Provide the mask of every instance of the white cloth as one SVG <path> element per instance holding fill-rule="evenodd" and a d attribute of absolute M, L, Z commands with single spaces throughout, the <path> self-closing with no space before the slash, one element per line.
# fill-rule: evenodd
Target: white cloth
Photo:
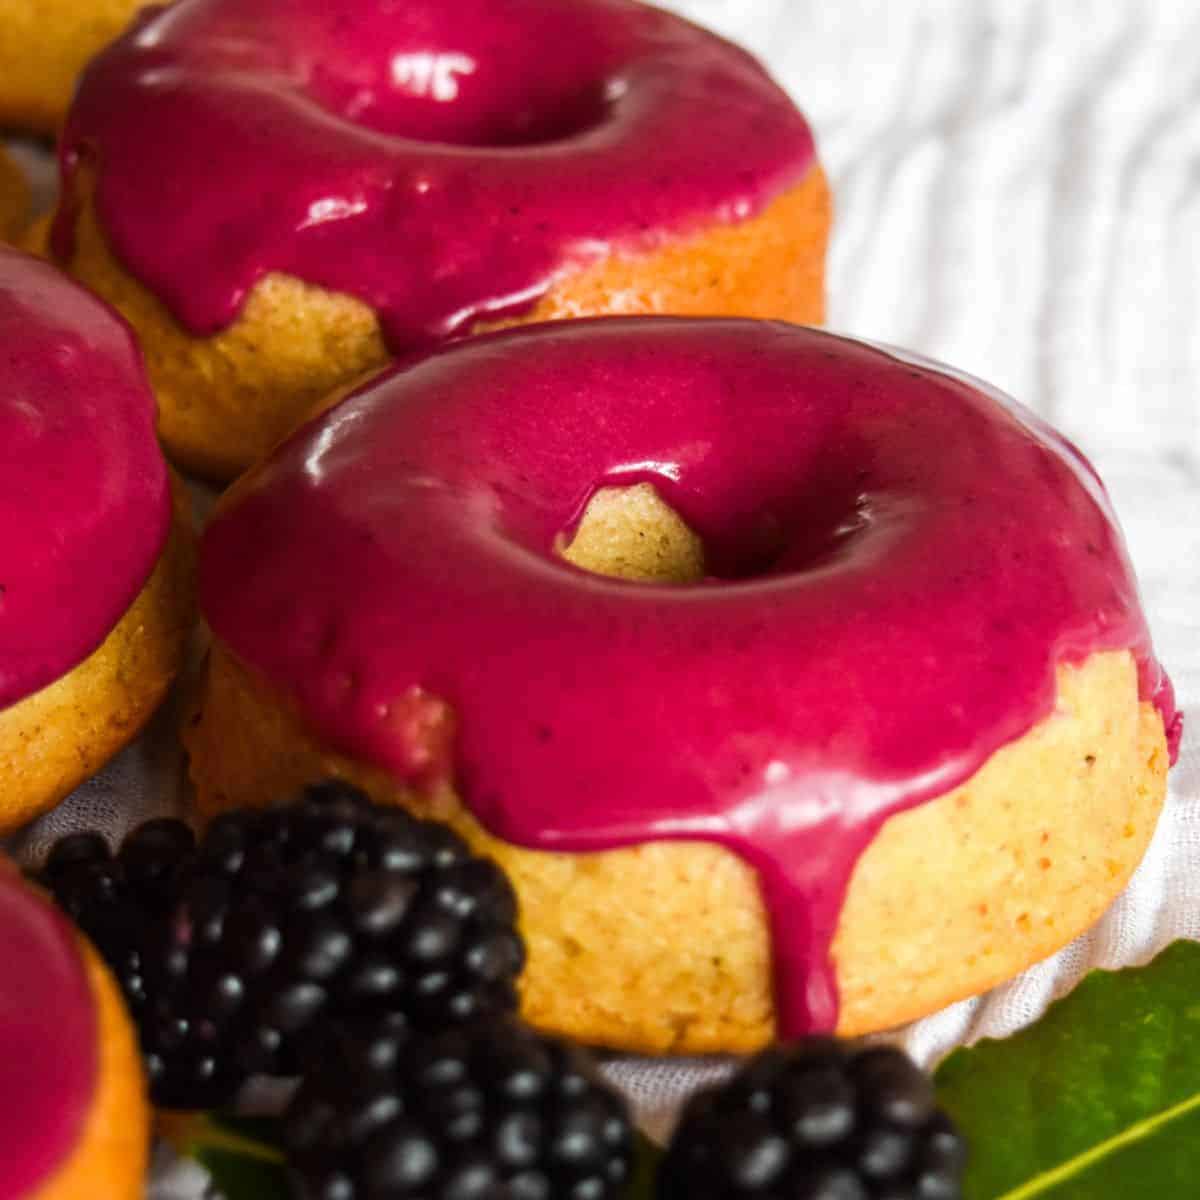
<path fill-rule="evenodd" d="M 742 42 L 765 60 L 811 118 L 838 201 L 829 285 L 833 328 L 917 350 L 990 380 L 1050 418 L 1086 450 L 1106 478 L 1127 533 L 1158 646 L 1186 711 L 1194 712 L 1154 844 L 1128 890 L 1090 934 L 1004 987 L 917 1023 L 897 1036 L 927 1064 L 959 1042 L 1010 1033 L 1032 1019 L 1090 968 L 1143 961 L 1176 936 L 1200 937 L 1200 369 L 1200 14 L 1191 0 L 712 0 L 675 0 L 669 6 Z M 64 828 L 97 823 L 117 834 L 147 813 L 174 804 L 176 763 L 161 737 L 130 751 L 24 838 L 31 854 Z M 663 1135 L 682 1096 L 723 1069 L 721 1065 L 621 1059 L 609 1067 L 651 1134 Z M 195 1178 L 175 1177 L 170 1196 L 195 1196 Z"/>

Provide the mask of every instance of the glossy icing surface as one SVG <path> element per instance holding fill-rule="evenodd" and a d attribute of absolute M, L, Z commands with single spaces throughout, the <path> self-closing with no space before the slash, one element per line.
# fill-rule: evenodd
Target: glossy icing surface
<path fill-rule="evenodd" d="M 771 919 L 780 1023 L 785 1034 L 834 1026 L 838 1006 L 828 951 L 854 863 L 888 815 L 953 788 L 1052 709 L 1056 665 L 1102 649 L 1130 648 L 1139 660 L 1142 692 L 1175 724 L 1170 686 L 1153 657 L 1131 568 L 1101 485 L 1079 454 L 1024 410 L 963 380 L 812 329 L 749 322 L 648 319 L 575 322 L 475 340 L 430 355 L 366 388 L 297 434 L 220 509 L 201 548 L 201 604 L 217 636 L 292 701 L 323 741 L 422 787 L 448 777 L 490 830 L 516 843 L 551 850 L 590 850 L 663 838 L 708 838 L 730 847 L 756 868 Z M 587 575 L 555 554 L 599 486 L 649 481 L 703 540 L 709 579 L 690 586 L 647 585 Z"/>
<path fill-rule="evenodd" d="M 26 1197 L 67 1159 L 81 1131 L 95 1088 L 98 1057 L 96 1019 L 87 978 L 72 929 L 52 905 L 26 888 L 14 868 L 0 863 L 0 1081 L 0 1197 Z"/>
<path fill-rule="evenodd" d="M 171 518 L 166 468 L 154 434 L 154 403 L 130 331 L 110 309 L 46 264 L 0 247 L 0 708 L 16 703 L 75 667 L 104 640 L 146 581 L 165 542 Z"/>
<path fill-rule="evenodd" d="M 80 160 L 95 165 L 99 217 L 119 258 L 194 334 L 211 334 L 231 323 L 252 284 L 272 270 L 354 295 L 377 310 L 393 352 L 427 346 L 481 317 L 530 308 L 563 268 L 706 222 L 744 219 L 806 173 L 814 153 L 809 129 L 787 97 L 745 52 L 669 14 L 629 0 L 373 0 L 181 0 L 102 55 L 87 72 L 62 140 L 66 201 L 56 229 L 56 250 L 66 259 L 71 245 L 71 185 Z"/>

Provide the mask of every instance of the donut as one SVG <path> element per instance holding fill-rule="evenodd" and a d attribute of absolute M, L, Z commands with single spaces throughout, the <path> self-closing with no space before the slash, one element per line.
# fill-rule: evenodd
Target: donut
<path fill-rule="evenodd" d="M 95 953 L 48 900 L 26 885 L 11 863 L 0 863 L 0 1027 L 0 1195 L 31 1200 L 136 1200 L 143 1195 L 150 1134 L 148 1106 L 136 1038 L 114 981 Z"/>
<path fill-rule="evenodd" d="M 413 0 L 400 6 L 380 0 L 185 0 L 147 19 L 90 66 L 65 126 L 62 197 L 52 240 L 58 260 L 123 313 L 139 333 L 160 405 L 162 438 L 172 459 L 191 473 L 227 479 L 265 452 L 333 388 L 453 337 L 511 323 L 621 312 L 723 314 L 819 322 L 830 201 L 806 122 L 787 97 L 746 52 L 670 14 L 632 0 Z"/>
<path fill-rule="evenodd" d="M 1077 451 L 1013 402 L 943 368 L 801 327 L 739 320 L 616 317 L 502 332 L 431 352 L 358 391 L 300 430 L 232 489 L 202 537 L 199 566 L 200 606 L 216 640 L 185 738 L 202 813 L 259 802 L 329 774 L 355 780 L 376 798 L 449 821 L 513 876 L 530 953 L 522 1001 L 529 1020 L 591 1043 L 641 1051 L 739 1051 L 811 1030 L 863 1033 L 893 1026 L 992 985 L 1067 942 L 1098 917 L 1137 866 L 1157 821 L 1178 726 L 1170 685 L 1154 658 L 1122 540 L 1101 485 Z"/>
<path fill-rule="evenodd" d="M 16 242 L 24 230 L 29 214 L 30 197 L 28 185 L 18 166 L 0 145 L 0 241 Z"/>
<path fill-rule="evenodd" d="M 155 438 L 153 400 L 132 334 L 112 310 L 46 263 L 0 247 L 0 544 L 0 833 L 8 832 L 57 803 L 135 737 L 163 698 L 183 659 L 192 614 L 190 537 L 181 505 L 173 505 L 167 469 Z"/>
<path fill-rule="evenodd" d="M 146 0 L 0 0 L 0 127 L 48 135 L 55 135 L 66 113 L 78 76 L 88 59 L 119 34 Z"/>

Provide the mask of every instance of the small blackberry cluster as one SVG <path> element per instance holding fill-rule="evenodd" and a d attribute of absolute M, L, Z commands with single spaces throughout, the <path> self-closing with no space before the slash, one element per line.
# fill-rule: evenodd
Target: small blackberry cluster
<path fill-rule="evenodd" d="M 516 901 L 506 877 L 492 861 L 472 856 L 464 842 L 444 825 L 415 819 L 400 809 L 373 806 L 362 792 L 338 781 L 311 787 L 289 807 L 231 812 L 214 820 L 199 842 L 181 821 L 155 820 L 132 832 L 114 857 L 97 834 L 74 835 L 57 843 L 39 878 L 91 939 L 116 973 L 139 1031 L 154 1100 L 160 1106 L 199 1109 L 226 1106 L 251 1074 L 294 1075 L 316 1030 L 329 1019 L 363 1021 L 381 1017 L 431 1029 L 513 1010 L 525 951 L 515 928 Z"/>
<path fill-rule="evenodd" d="M 632 1171 L 633 1144 L 630 1120 L 621 1100 L 604 1084 L 584 1051 L 539 1035 L 511 1020 L 494 1020 L 424 1038 L 386 1021 L 334 1030 L 318 1064 L 307 1073 L 284 1118 L 284 1130 L 294 1196 L 301 1200 L 554 1200 L 609 1200 L 619 1196 Z"/>
<path fill-rule="evenodd" d="M 858 1048 L 828 1039 L 816 1038 L 765 1052 L 749 1063 L 725 1088 L 699 1094 L 688 1106 L 659 1172 L 658 1200 L 941 1200 L 959 1200 L 966 1145 L 947 1117 L 936 1109 L 932 1083 L 902 1051 L 890 1047 Z"/>

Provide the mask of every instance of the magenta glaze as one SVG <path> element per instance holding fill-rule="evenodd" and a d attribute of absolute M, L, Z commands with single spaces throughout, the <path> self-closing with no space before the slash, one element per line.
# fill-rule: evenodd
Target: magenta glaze
<path fill-rule="evenodd" d="M 21 700 L 78 665 L 104 640 L 146 581 L 166 539 L 171 515 L 166 469 L 154 434 L 154 404 L 131 333 L 109 308 L 46 264 L 0 247 L 0 709 Z"/>
<path fill-rule="evenodd" d="M 27 1197 L 63 1163 L 75 1146 L 95 1091 L 98 1059 L 96 1019 L 86 972 L 70 926 L 49 903 L 34 895 L 10 866 L 0 865 L 0 1082 L 0 1198 Z"/>
<path fill-rule="evenodd" d="M 120 259 L 194 334 L 210 335 L 231 323 L 252 284 L 273 269 L 356 296 L 378 311 L 393 352 L 427 346 L 480 318 L 530 308 L 562 269 L 624 246 L 643 246 L 702 222 L 742 220 L 806 173 L 814 157 L 809 127 L 786 96 L 747 53 L 672 15 L 626 0 L 179 0 L 169 12 L 154 12 L 88 69 L 62 139 L 65 203 L 54 236 L 58 255 L 70 257 L 73 220 L 72 182 L 80 160 L 96 165 L 100 219 Z"/>
<path fill-rule="evenodd" d="M 201 604 L 218 637 L 297 704 L 303 716 L 329 744 L 424 786 L 451 772 L 472 810 L 493 833 L 525 846 L 578 852 L 666 838 L 703 838 L 729 846 L 757 869 L 772 924 L 782 1031 L 833 1028 L 838 1006 L 828 951 L 853 865 L 886 817 L 965 781 L 995 749 L 1027 732 L 1053 705 L 1056 665 L 1105 648 L 1131 648 L 1140 663 L 1143 692 L 1173 721 L 1169 686 L 1153 657 L 1133 575 L 1103 490 L 1080 456 L 1023 410 L 964 381 L 834 336 L 781 324 L 641 318 L 534 327 L 437 351 L 362 391 L 295 435 L 216 516 L 202 544 Z M 704 541 L 712 578 L 695 586 L 644 585 L 589 575 L 555 556 L 596 487 L 650 480 Z M 455 714 L 452 761 L 437 762 L 414 730 L 435 725 L 440 700 Z"/>

